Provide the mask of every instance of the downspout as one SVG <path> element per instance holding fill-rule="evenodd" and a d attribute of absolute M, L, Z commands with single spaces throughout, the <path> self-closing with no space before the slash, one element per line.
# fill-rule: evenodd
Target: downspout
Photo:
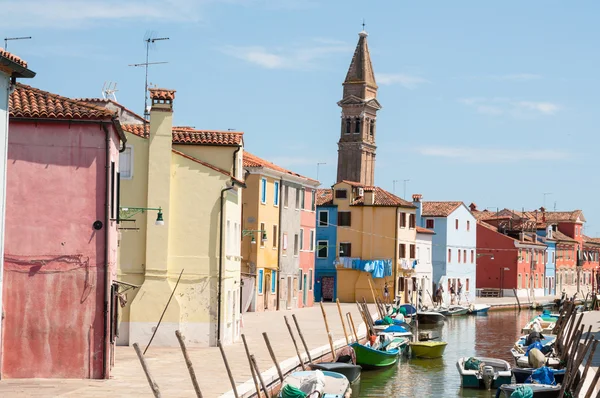
<path fill-rule="evenodd" d="M 279 311 L 280 309 L 280 285 L 279 281 L 281 280 L 281 263 L 282 251 L 281 247 L 282 227 L 282 209 L 283 205 L 282 202 L 283 184 L 284 180 L 280 177 L 279 198 L 279 219 L 278 224 L 279 222 L 278 235 L 278 251 L 277 272 L 279 280 L 275 282 L 277 287 L 276 290 L 276 310 Z"/>
<path fill-rule="evenodd" d="M 239 151 L 240 151 L 242 146 L 241 145 L 237 145 L 237 148 L 234 150 L 233 155 L 233 172 L 232 174 L 234 178 L 237 178 L 237 155 Z"/>
<path fill-rule="evenodd" d="M 109 368 L 108 366 L 110 350 L 110 344 L 109 340 L 110 332 L 110 322 L 109 299 L 111 290 L 110 287 L 110 272 L 109 255 L 110 257 L 109 242 L 110 208 L 112 199 L 110 195 L 111 192 L 109 188 L 111 182 L 110 167 L 111 158 L 110 155 L 110 147 L 111 141 L 110 132 L 106 125 L 102 123 L 102 127 L 106 134 L 106 157 L 105 161 L 106 175 L 105 227 L 105 248 L 104 297 L 104 340 L 103 361 L 103 377 L 108 380 L 109 376 Z"/>

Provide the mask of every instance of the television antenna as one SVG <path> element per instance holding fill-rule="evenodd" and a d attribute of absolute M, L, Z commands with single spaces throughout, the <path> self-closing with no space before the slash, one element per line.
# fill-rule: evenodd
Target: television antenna
<path fill-rule="evenodd" d="M 32 39 L 32 37 L 30 36 L 26 37 L 8 37 L 4 38 L 4 49 L 7 50 L 8 41 L 19 40 L 23 40 Z"/>
<path fill-rule="evenodd" d="M 146 59 L 144 63 L 131 64 L 128 66 L 139 67 L 145 67 L 145 86 L 144 95 L 145 99 L 144 108 L 144 119 L 148 119 L 149 115 L 148 104 L 148 66 L 152 65 L 161 64 L 165 64 L 169 62 L 149 62 L 149 53 L 150 47 L 155 48 L 155 42 L 158 41 L 169 40 L 169 37 L 155 37 L 155 32 L 147 32 L 144 39 L 145 44 L 146 48 Z"/>
<path fill-rule="evenodd" d="M 112 100 L 118 103 L 115 92 L 116 93 L 118 91 L 116 87 L 117 87 L 117 83 L 115 82 L 105 82 L 102 89 L 102 95 L 103 99 L 107 99 Z"/>

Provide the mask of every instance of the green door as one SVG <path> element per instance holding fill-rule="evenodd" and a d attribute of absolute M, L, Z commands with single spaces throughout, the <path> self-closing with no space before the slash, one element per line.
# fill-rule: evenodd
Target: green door
<path fill-rule="evenodd" d="M 306 306 L 307 300 L 307 293 L 308 287 L 307 276 L 305 273 L 303 276 L 303 306 Z"/>

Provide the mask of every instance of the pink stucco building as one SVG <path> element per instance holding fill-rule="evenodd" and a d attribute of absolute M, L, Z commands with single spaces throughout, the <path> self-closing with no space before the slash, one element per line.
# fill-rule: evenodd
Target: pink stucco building
<path fill-rule="evenodd" d="M 18 84 L 10 99 L 10 115 L 7 178 L 6 235 L 4 258 L 2 365 L 2 378 L 109 378 L 114 350 L 113 319 L 118 300 L 114 295 L 113 282 L 116 274 L 119 151 L 125 139 L 118 120 L 109 111 L 27 86 Z"/>
<path fill-rule="evenodd" d="M 303 245 L 304 250 L 300 251 L 300 262 L 299 267 L 302 272 L 301 288 L 298 293 L 298 307 L 311 307 L 314 303 L 314 279 L 315 267 L 316 233 L 316 189 L 311 187 L 306 187 L 302 191 L 305 196 L 304 200 L 305 206 L 301 208 L 300 222 L 303 233 L 304 240 Z"/>

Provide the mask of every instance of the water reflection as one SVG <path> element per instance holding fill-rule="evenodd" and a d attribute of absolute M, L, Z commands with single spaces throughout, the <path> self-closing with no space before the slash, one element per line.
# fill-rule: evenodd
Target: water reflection
<path fill-rule="evenodd" d="M 360 383 L 353 386 L 353 397 L 452 397 L 495 397 L 495 390 L 489 391 L 473 389 L 461 389 L 460 379 L 455 362 L 461 357 L 477 355 L 504 359 L 512 363 L 512 359 L 509 351 L 520 334 L 521 327 L 534 316 L 534 312 L 528 311 L 517 312 L 513 311 L 490 312 L 487 316 L 471 316 L 449 317 L 444 325 L 422 325 L 420 331 L 429 331 L 435 336 L 441 336 L 440 340 L 448 342 L 443 358 L 428 360 L 403 358 L 396 367 L 378 371 L 366 371 L 362 373 Z"/>

